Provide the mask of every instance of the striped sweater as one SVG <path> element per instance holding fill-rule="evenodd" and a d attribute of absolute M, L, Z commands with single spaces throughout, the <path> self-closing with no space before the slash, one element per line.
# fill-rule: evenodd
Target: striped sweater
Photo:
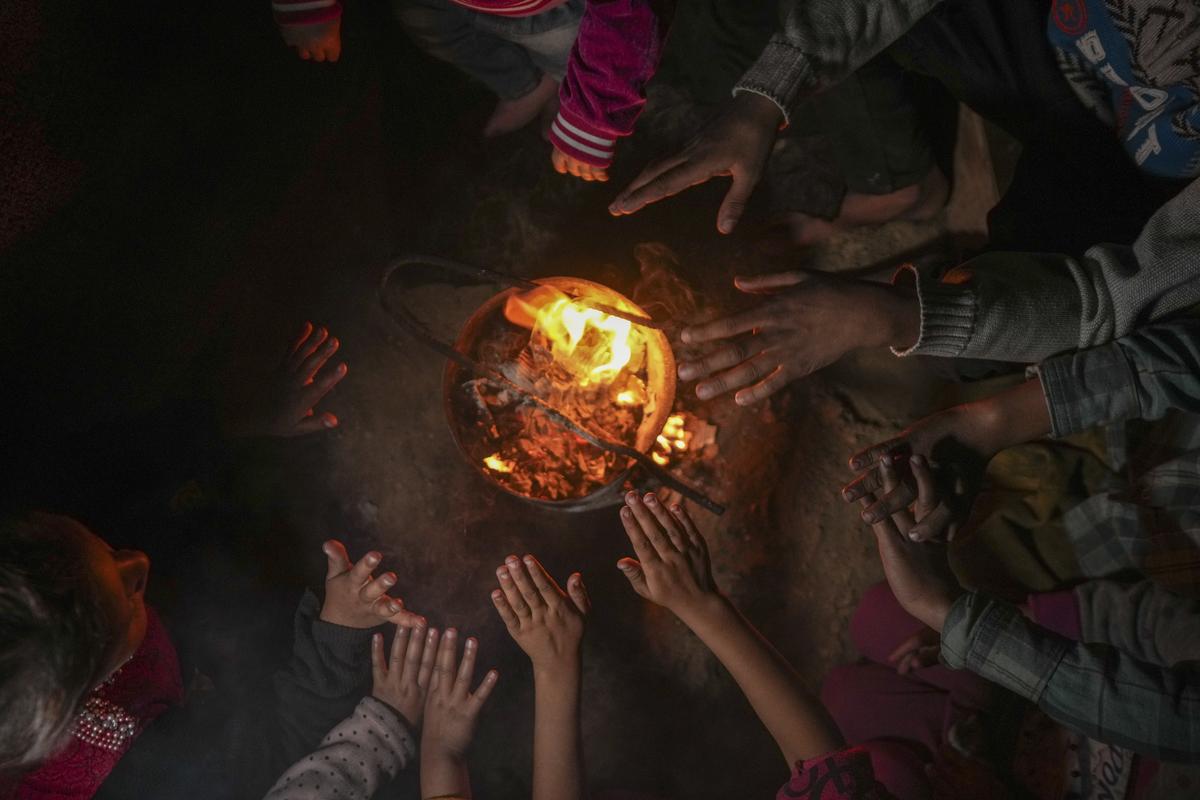
<path fill-rule="evenodd" d="M 551 128 L 550 139 L 558 150 L 584 163 L 603 169 L 611 164 L 618 139 L 630 135 L 645 104 L 645 86 L 656 71 L 677 0 L 588 0 L 560 91 L 560 111 Z M 342 15 L 341 0 L 272 0 L 275 19 L 280 26 L 299 26 L 326 23 Z M 481 13 L 512 17 L 529 16 L 554 8 L 566 0 L 450 0 L 459 5 Z"/>

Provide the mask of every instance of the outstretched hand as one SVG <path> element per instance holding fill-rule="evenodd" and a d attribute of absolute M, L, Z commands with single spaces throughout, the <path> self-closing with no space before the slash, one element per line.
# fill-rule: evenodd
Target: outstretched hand
<path fill-rule="evenodd" d="M 415 731 L 420 729 L 428 690 L 430 686 L 439 637 L 436 629 L 426 630 L 423 622 L 412 629 L 397 625 L 389 657 L 385 659 L 383 635 L 377 632 L 372 638 L 373 696 L 392 707 Z"/>
<path fill-rule="evenodd" d="M 471 691 L 479 643 L 473 637 L 466 640 L 460 660 L 457 656 L 457 631 L 451 627 L 443 634 L 439 643 L 424 712 L 425 718 L 422 747 L 426 754 L 460 760 L 464 758 L 473 738 L 479 714 L 498 681 L 498 673 L 494 670 L 489 671 L 474 692 Z"/>
<path fill-rule="evenodd" d="M 856 348 L 913 342 L 919 333 L 920 313 L 916 300 L 885 284 L 790 272 L 734 279 L 736 287 L 745 293 L 769 295 L 758 307 L 708 323 L 685 328 L 680 335 L 685 344 L 718 342 L 722 345 L 700 360 L 681 362 L 677 372 L 682 380 L 701 380 L 696 387 L 696 395 L 703 400 L 734 391 L 736 403 L 747 406 L 773 395 L 793 380 L 806 376 L 834 362 Z"/>
<path fill-rule="evenodd" d="M 376 578 L 371 575 L 382 560 L 381 553 L 370 551 L 356 563 L 352 563 L 343 544 L 336 540 L 328 540 L 322 547 L 327 559 L 327 574 L 325 582 L 325 596 L 320 615 L 322 621 L 353 628 L 371 628 L 388 621 L 408 627 L 426 624 L 424 618 L 405 609 L 402 599 L 391 597 L 386 593 L 395 586 L 398 577 L 391 571 Z"/>
<path fill-rule="evenodd" d="M 627 187 L 618 196 L 609 207 L 610 213 L 617 216 L 631 214 L 648 205 L 719 176 L 732 177 L 732 184 L 718 212 L 717 228 L 722 233 L 731 233 L 742 215 L 760 178 L 784 116 L 774 102 L 760 95 L 743 92 L 737 95 L 723 114 L 703 128 L 681 153 L 652 163 Z"/>
<path fill-rule="evenodd" d="M 916 456 L 910 464 L 918 487 L 918 495 L 911 512 L 905 508 L 872 524 L 886 579 L 896 599 L 907 612 L 940 634 L 946 616 L 962 589 L 950 568 L 946 546 L 940 542 L 916 542 L 910 536 L 914 524 L 928 523 L 931 510 L 938 508 L 939 500 L 927 460 Z M 880 460 L 883 492 L 892 491 L 899 479 L 890 458 Z M 874 502 L 874 495 L 867 495 L 859 501 L 864 507 Z M 932 538 L 938 538 L 942 532 L 934 530 Z"/>
<path fill-rule="evenodd" d="M 282 26 L 280 30 L 286 44 L 295 49 L 301 59 L 319 62 L 336 62 L 340 59 L 341 47 L 340 25 L 342 19 L 338 17 L 327 22 L 307 25 L 294 25 Z"/>
<path fill-rule="evenodd" d="M 557 672 L 563 669 L 577 669 L 585 622 L 591 604 L 580 574 L 575 572 L 568 579 L 565 593 L 535 557 L 526 554 L 523 562 L 515 556 L 509 556 L 505 564 L 497 569 L 500 588 L 492 592 L 491 598 L 509 633 L 531 660 L 535 671 Z"/>
<path fill-rule="evenodd" d="M 668 609 L 684 620 L 701 610 L 708 600 L 720 597 L 712 572 L 706 542 L 685 510 L 678 504 L 667 510 L 652 493 L 640 498 L 635 492 L 629 492 L 620 513 L 621 519 L 637 558 L 622 558 L 617 565 L 637 593 L 642 597 Z"/>

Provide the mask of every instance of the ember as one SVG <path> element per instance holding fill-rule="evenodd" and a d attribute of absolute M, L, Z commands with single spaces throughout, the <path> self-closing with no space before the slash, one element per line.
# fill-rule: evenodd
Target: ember
<path fill-rule="evenodd" d="M 580 499 L 617 480 L 629 466 L 628 459 L 609 452 L 568 431 L 546 408 L 556 412 L 596 437 L 647 452 L 652 446 L 673 401 L 673 361 L 664 335 L 598 309 L 577 299 L 582 296 L 623 312 L 645 315 L 636 305 L 610 289 L 585 281 L 561 278 L 544 280 L 538 288 L 523 292 L 508 292 L 480 310 L 463 332 L 471 355 L 505 377 L 512 385 L 486 377 L 467 378 L 451 389 L 460 421 L 469 422 L 469 430 L 459 430 L 459 440 L 471 459 L 482 465 L 489 477 L 510 491 L 534 499 L 555 501 Z"/>

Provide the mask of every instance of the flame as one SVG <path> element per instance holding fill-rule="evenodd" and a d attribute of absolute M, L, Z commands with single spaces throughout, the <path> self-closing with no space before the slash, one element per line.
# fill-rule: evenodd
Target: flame
<path fill-rule="evenodd" d="M 668 417 L 661 433 L 656 438 L 656 446 L 650 457 L 661 466 L 667 466 L 670 462 L 672 453 L 685 451 L 689 449 L 692 433 L 686 429 L 686 421 L 683 414 L 673 414 Z"/>
<path fill-rule="evenodd" d="M 511 295 L 505 305 L 505 316 L 510 322 L 543 335 L 551 343 L 551 350 L 556 360 L 566 365 L 579 376 L 584 386 L 591 382 L 611 383 L 632 358 L 631 336 L 632 323 L 578 303 L 559 290 L 545 285 L 524 293 Z"/>
<path fill-rule="evenodd" d="M 616 401 L 618 405 L 628 406 L 635 405 L 637 401 L 633 391 L 627 390 L 617 393 Z"/>
<path fill-rule="evenodd" d="M 484 463 L 487 468 L 499 473 L 511 473 L 514 468 L 514 462 L 503 460 L 498 452 L 484 458 Z"/>

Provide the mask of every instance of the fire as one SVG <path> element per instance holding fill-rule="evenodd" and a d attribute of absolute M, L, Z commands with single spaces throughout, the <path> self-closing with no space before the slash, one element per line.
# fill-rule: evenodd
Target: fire
<path fill-rule="evenodd" d="M 680 414 L 674 414 L 668 417 L 661 433 L 657 436 L 655 448 L 651 453 L 652 459 L 661 466 L 666 466 L 670 463 L 672 454 L 688 450 L 692 439 L 692 433 L 686 429 L 686 424 L 684 416 Z"/>
<path fill-rule="evenodd" d="M 558 289 L 543 286 L 522 294 L 513 294 L 506 303 L 505 316 L 509 321 L 543 336 L 550 344 L 554 359 L 568 367 L 578 378 L 581 386 L 612 383 L 632 358 L 633 352 L 631 341 L 633 323 L 578 303 Z"/>
<path fill-rule="evenodd" d="M 484 458 L 484 463 L 487 468 L 496 472 L 503 473 L 511 473 L 514 467 L 514 463 L 501 458 L 498 452 Z"/>

